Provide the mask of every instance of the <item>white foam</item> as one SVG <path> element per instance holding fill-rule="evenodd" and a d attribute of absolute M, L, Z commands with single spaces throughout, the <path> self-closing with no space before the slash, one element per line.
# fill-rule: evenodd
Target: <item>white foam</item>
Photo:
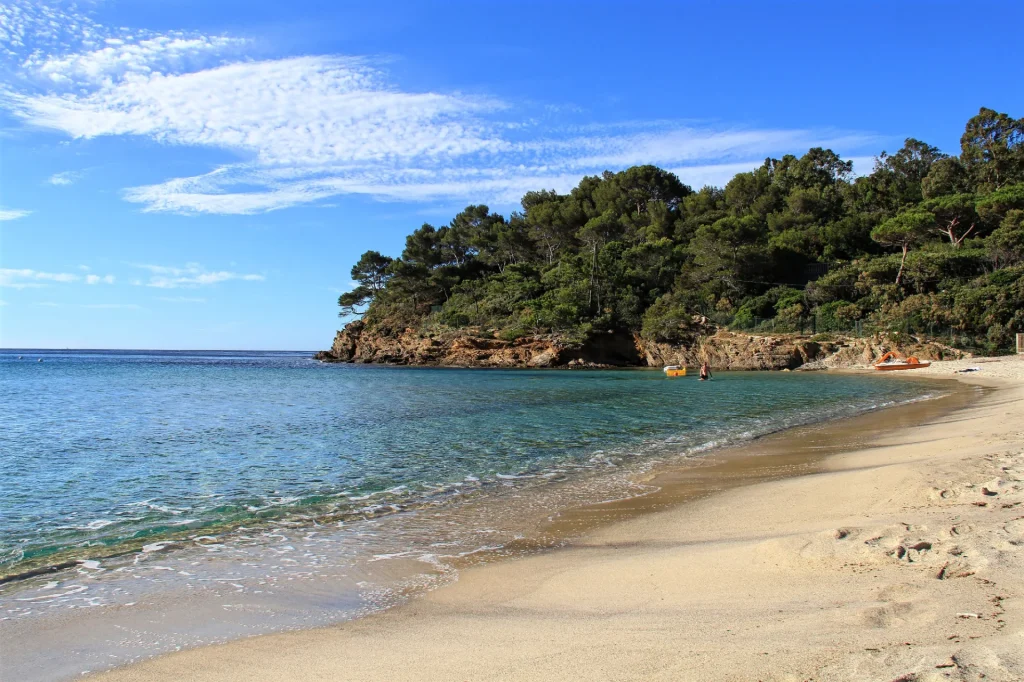
<path fill-rule="evenodd" d="M 392 559 L 406 557 L 411 555 L 415 552 L 409 551 L 404 551 L 388 554 L 375 554 L 372 558 L 367 561 L 374 562 L 382 560 Z"/>
<path fill-rule="evenodd" d="M 16 601 L 29 602 L 34 602 L 42 600 L 47 600 L 47 601 L 82 593 L 88 589 L 86 586 L 80 585 L 71 586 L 71 589 L 63 593 L 40 595 L 40 596 L 21 598 L 17 598 Z"/>
<path fill-rule="evenodd" d="M 158 542 L 144 545 L 141 549 L 145 553 L 160 551 L 166 548 L 166 546 L 172 543 L 164 541 L 166 542 Z"/>

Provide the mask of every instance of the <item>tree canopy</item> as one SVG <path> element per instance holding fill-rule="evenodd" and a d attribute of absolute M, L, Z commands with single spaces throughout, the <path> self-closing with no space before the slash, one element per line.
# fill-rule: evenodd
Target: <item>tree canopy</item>
<path fill-rule="evenodd" d="M 1024 121 L 984 108 L 966 124 L 959 156 L 950 156 L 913 137 L 894 153 L 881 152 L 871 174 L 854 178 L 852 164 L 830 150 L 815 147 L 803 155 L 767 159 L 756 170 L 738 174 L 722 188 L 705 187 L 695 191 L 670 172 L 650 165 L 585 177 L 566 195 L 549 189 L 527 192 L 518 211 L 503 217 L 483 205 L 469 205 L 445 226 L 423 225 L 407 237 L 404 252 L 394 259 L 369 250 L 350 272 L 356 287 L 339 298 L 343 316 L 363 313 L 366 324 L 382 331 L 434 327 L 481 327 L 507 338 L 545 332 L 581 338 L 596 331 L 630 331 L 654 340 L 674 341 L 700 316 L 727 323 L 751 319 L 793 319 L 824 315 L 836 320 L 886 322 L 910 319 L 981 335 L 1000 346 L 1024 326 Z"/>

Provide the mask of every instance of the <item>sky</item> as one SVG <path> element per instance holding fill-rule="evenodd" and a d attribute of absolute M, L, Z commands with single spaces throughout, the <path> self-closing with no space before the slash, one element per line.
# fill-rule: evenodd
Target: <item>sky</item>
<path fill-rule="evenodd" d="M 1024 61 L 1020 31 L 1015 3 L 988 3 L 985 13 L 966 2 L 833 3 L 697 2 L 348 2 L 289 0 L 81 0 L 77 2 L 0 0 L 0 348 L 326 349 L 340 325 L 336 297 L 352 287 L 349 268 L 368 248 L 399 256 L 407 234 L 424 223 L 444 225 L 464 206 L 483 203 L 508 216 L 528 189 L 570 190 L 582 176 L 649 163 L 671 170 L 696 189 L 761 165 L 764 159 L 828 146 L 867 174 L 881 150 L 895 151 L 909 135 L 956 154 L 964 123 L 983 106 L 1024 117 L 1024 91 L 1015 72 Z"/>

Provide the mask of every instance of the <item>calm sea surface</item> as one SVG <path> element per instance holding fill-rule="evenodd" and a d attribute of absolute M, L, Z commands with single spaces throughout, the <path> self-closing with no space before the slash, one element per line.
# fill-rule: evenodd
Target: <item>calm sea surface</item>
<path fill-rule="evenodd" d="M 0 570 L 5 574 L 66 559 L 97 557 L 181 535 L 281 519 L 346 519 L 413 508 L 427 500 L 510 481 L 536 482 L 573 475 L 574 471 L 670 455 L 694 454 L 713 445 L 920 397 L 931 388 L 927 384 L 808 373 L 729 373 L 703 384 L 694 378 L 668 379 L 653 371 L 520 371 L 393 368 L 319 364 L 306 353 L 253 352 L 33 351 L 0 351 Z"/>

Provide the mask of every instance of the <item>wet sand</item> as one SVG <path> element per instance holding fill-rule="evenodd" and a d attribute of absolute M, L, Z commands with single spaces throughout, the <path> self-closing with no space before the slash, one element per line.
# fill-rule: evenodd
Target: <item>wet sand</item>
<path fill-rule="evenodd" d="M 718 453 L 701 466 L 660 474 L 653 481 L 660 491 L 644 497 L 570 510 L 541 528 L 538 536 L 576 537 L 559 549 L 463 568 L 458 582 L 413 599 L 392 610 L 335 627 L 257 637 L 165 656 L 98 676 L 102 680 L 463 679 L 868 680 L 1024 680 L 1024 359 L 1013 358 L 982 365 L 984 371 L 961 378 L 995 390 L 966 389 L 941 406 L 925 403 L 762 439 L 742 450 Z M 938 362 L 926 373 L 949 377 L 954 366 Z"/>

